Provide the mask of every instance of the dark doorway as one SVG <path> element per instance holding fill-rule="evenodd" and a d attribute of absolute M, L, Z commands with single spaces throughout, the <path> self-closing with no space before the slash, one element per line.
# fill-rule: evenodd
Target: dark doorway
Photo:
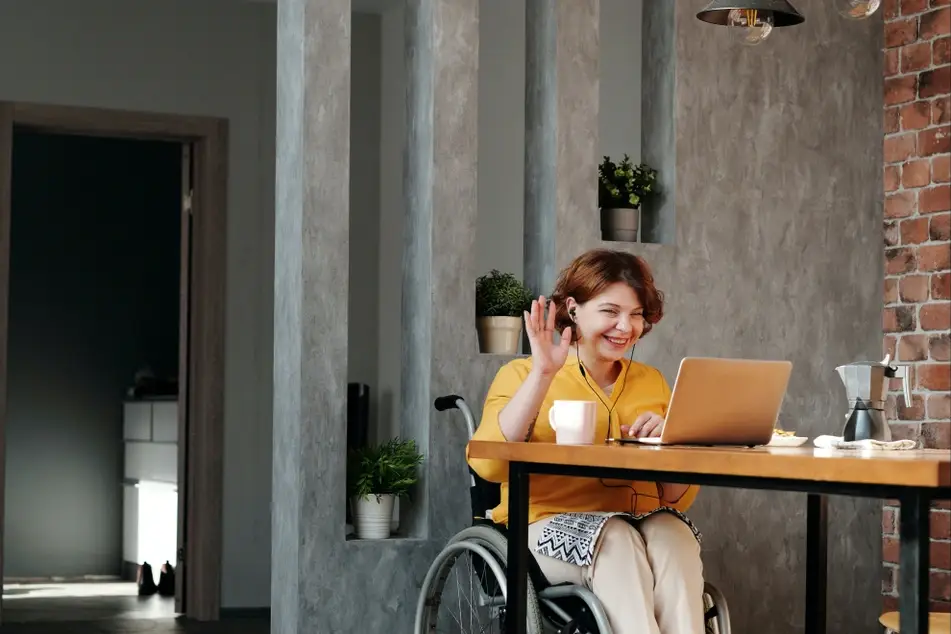
<path fill-rule="evenodd" d="M 174 563 L 177 546 L 177 425 L 175 380 L 179 369 L 179 321 L 182 184 L 182 143 L 52 134 L 15 129 L 13 140 L 6 444 L 4 567 L 4 622 L 31 617 L 30 596 L 42 599 L 47 612 L 61 595 L 69 606 L 84 597 L 135 596 L 134 568 L 147 557 L 157 579 L 164 558 Z M 174 599 L 156 596 L 140 607 L 150 616 L 174 614 Z M 143 383 L 152 386 L 147 399 L 140 398 Z"/>

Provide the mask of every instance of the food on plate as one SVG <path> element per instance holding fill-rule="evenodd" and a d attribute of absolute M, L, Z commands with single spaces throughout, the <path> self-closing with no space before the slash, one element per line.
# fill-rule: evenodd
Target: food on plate
<path fill-rule="evenodd" d="M 774 429 L 773 434 L 775 435 L 789 437 L 795 437 L 795 431 L 790 431 L 779 429 Z"/>

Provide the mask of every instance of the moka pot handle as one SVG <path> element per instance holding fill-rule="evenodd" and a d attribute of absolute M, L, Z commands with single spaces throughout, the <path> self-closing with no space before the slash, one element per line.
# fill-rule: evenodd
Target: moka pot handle
<path fill-rule="evenodd" d="M 892 378 L 902 378 L 902 385 L 905 401 L 905 407 L 909 409 L 912 405 L 912 398 L 910 382 L 910 377 L 909 366 L 905 365 L 898 365 L 894 366 L 894 371 L 891 375 Z"/>

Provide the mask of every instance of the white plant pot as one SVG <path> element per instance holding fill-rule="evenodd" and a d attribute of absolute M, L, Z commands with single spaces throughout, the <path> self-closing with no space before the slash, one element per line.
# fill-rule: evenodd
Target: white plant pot
<path fill-rule="evenodd" d="M 361 539 L 384 539 L 389 537 L 391 533 L 391 525 L 395 495 L 390 494 L 378 495 L 371 494 L 365 498 L 356 496 L 351 499 L 352 511 L 357 537 Z"/>

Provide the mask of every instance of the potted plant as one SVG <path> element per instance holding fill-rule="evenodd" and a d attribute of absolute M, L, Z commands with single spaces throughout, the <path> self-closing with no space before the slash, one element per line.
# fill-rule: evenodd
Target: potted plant
<path fill-rule="evenodd" d="M 638 229 L 640 217 L 640 206 L 644 198 L 653 193 L 657 172 L 646 164 L 633 165 L 628 154 L 624 154 L 622 160 L 618 163 L 613 162 L 608 156 L 604 156 L 598 171 L 598 202 L 600 211 L 602 240 L 636 242 L 638 238 Z"/>
<path fill-rule="evenodd" d="M 397 497 L 409 497 L 419 478 L 418 469 L 423 459 L 414 441 L 396 438 L 378 445 L 372 445 L 353 450 L 348 459 L 347 487 L 357 536 L 363 539 L 384 539 L 390 536 L 394 502 Z"/>
<path fill-rule="evenodd" d="M 476 322 L 480 352 L 496 354 L 517 354 L 521 335 L 523 312 L 530 308 L 532 297 L 527 288 L 514 275 L 493 269 L 489 274 L 478 277 L 476 284 Z"/>

